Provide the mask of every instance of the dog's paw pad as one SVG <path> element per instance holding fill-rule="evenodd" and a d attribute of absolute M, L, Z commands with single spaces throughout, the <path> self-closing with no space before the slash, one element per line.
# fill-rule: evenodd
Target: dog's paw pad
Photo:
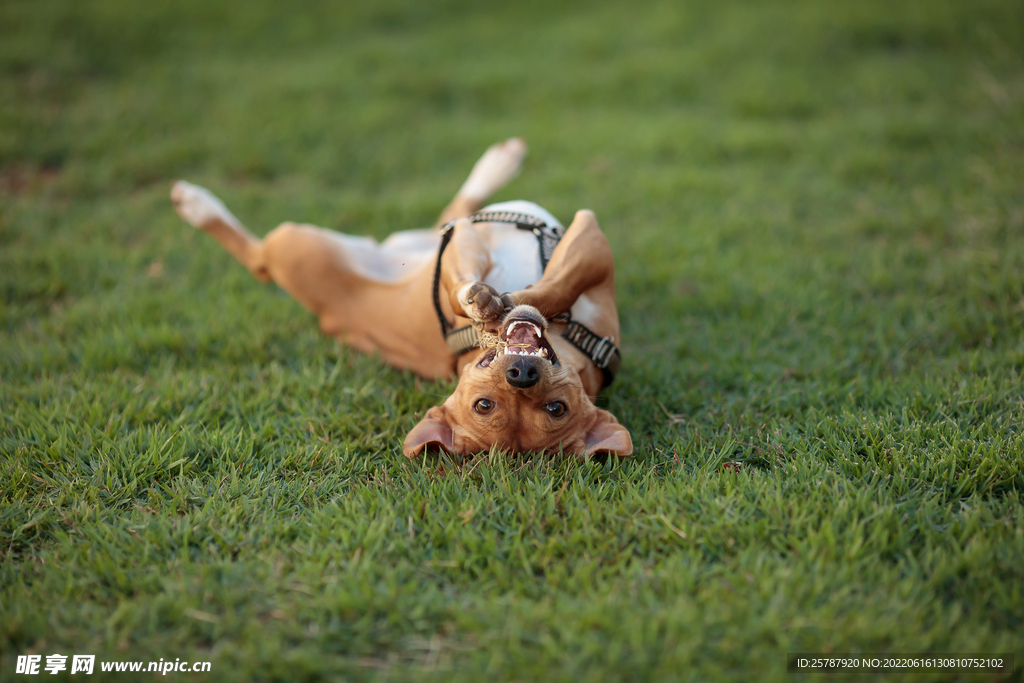
<path fill-rule="evenodd" d="M 460 302 L 470 318 L 478 322 L 490 322 L 500 319 L 504 314 L 508 303 L 503 296 L 498 294 L 492 287 L 483 283 L 476 282 L 465 286 L 460 294 Z"/>
<path fill-rule="evenodd" d="M 206 189 L 179 179 L 174 185 L 171 192 L 171 199 L 176 211 L 182 219 L 194 226 L 200 228 L 214 221 L 219 220 L 230 223 L 235 218 L 219 199 Z"/>

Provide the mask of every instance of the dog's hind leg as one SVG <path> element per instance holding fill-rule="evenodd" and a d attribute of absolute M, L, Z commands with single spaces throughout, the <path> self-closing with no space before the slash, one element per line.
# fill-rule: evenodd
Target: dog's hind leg
<path fill-rule="evenodd" d="M 402 368 L 410 368 L 425 377 L 451 376 L 455 368 L 451 353 L 441 335 L 424 334 L 424 330 L 436 330 L 437 322 L 430 296 L 434 261 L 440 237 L 434 230 L 397 233 L 380 245 L 372 238 L 346 235 L 308 225 L 285 222 L 260 239 L 251 234 L 212 192 L 180 180 L 173 186 L 172 197 L 177 212 L 186 221 L 210 234 L 260 280 L 274 282 L 317 317 L 322 331 L 347 344 L 366 352 L 378 352 L 385 361 Z"/>
<path fill-rule="evenodd" d="M 211 235 L 258 279 L 264 282 L 269 282 L 271 278 L 263 262 L 263 242 L 252 235 L 220 200 L 205 188 L 183 181 L 177 181 L 172 188 L 171 198 L 177 212 L 185 221 Z"/>
<path fill-rule="evenodd" d="M 525 140 L 517 137 L 492 145 L 475 164 L 468 177 L 456 195 L 440 215 L 437 224 L 437 228 L 457 218 L 469 216 L 477 212 L 492 195 L 506 185 L 518 175 L 527 150 Z"/>

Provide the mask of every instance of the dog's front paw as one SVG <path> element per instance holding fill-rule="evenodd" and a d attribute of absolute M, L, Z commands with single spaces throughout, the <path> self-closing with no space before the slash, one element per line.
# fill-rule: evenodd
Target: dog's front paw
<path fill-rule="evenodd" d="M 474 282 L 465 286 L 460 294 L 460 302 L 469 318 L 477 322 L 492 322 L 498 320 L 513 306 L 508 294 L 502 295 L 498 294 L 496 290 L 484 283 Z"/>

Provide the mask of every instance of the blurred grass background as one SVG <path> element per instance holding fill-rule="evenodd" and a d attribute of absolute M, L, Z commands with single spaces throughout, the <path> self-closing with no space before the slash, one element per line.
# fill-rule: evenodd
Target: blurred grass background
<path fill-rule="evenodd" d="M 0 680 L 12 677 L 17 653 L 94 652 L 111 659 L 206 658 L 218 680 L 782 680 L 787 652 L 1014 652 L 1023 666 L 1024 390 L 1024 5 L 1007 1 L 438 3 L 88 2 L 9 0 L 0 11 Z M 375 236 L 431 223 L 486 145 L 516 134 L 532 146 L 523 175 L 495 199 L 528 198 L 568 221 L 577 208 L 594 208 L 616 251 L 625 368 L 602 402 L 632 429 L 638 455 L 630 461 L 589 464 L 493 454 L 465 468 L 445 460 L 407 463 L 398 449 L 403 435 L 452 385 L 423 382 L 322 339 L 311 316 L 275 288 L 258 284 L 217 245 L 179 220 L 168 203 L 169 183 L 180 176 L 213 189 L 258 235 L 287 219 Z"/>

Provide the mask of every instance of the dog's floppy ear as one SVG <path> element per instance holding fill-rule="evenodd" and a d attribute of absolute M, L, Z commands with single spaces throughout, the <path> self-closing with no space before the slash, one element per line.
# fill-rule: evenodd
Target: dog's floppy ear
<path fill-rule="evenodd" d="M 611 413 L 601 409 L 597 409 L 598 415 L 597 419 L 587 432 L 585 439 L 586 447 L 585 456 L 590 457 L 597 454 L 613 453 L 621 457 L 630 456 L 633 451 L 633 447 L 630 435 L 627 429 L 619 423 Z"/>
<path fill-rule="evenodd" d="M 410 432 L 404 441 L 403 452 L 408 458 L 412 458 L 420 454 L 429 446 L 437 447 L 449 453 L 453 453 L 453 437 L 452 430 L 445 407 L 443 405 L 434 407 L 428 410 L 425 416 Z"/>

